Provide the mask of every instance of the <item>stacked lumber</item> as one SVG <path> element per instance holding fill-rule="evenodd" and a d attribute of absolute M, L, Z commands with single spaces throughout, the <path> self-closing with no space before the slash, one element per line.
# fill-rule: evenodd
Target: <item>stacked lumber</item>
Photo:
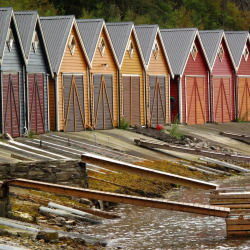
<path fill-rule="evenodd" d="M 227 236 L 230 237 L 250 236 L 250 215 L 241 215 L 239 216 L 231 216 L 226 219 Z"/>

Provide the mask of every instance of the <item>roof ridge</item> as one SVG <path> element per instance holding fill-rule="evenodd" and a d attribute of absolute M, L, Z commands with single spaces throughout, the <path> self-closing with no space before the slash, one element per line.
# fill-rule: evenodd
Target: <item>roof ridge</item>
<path fill-rule="evenodd" d="M 39 20 L 44 19 L 49 19 L 47 20 L 52 19 L 68 19 L 76 17 L 73 15 L 64 15 L 62 16 L 47 16 L 43 17 L 45 16 L 39 18 L 41 19 Z"/>

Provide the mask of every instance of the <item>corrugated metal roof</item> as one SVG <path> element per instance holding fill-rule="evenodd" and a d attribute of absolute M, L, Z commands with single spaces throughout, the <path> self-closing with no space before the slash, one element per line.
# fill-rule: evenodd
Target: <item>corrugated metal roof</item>
<path fill-rule="evenodd" d="M 199 35 L 200 35 L 203 46 L 207 55 L 208 59 L 211 69 L 213 68 L 214 63 L 217 53 L 219 46 L 223 36 L 223 30 L 202 30 L 204 31 L 199 31 Z"/>
<path fill-rule="evenodd" d="M 8 32 L 8 30 L 10 22 L 12 16 L 13 10 L 12 8 L 0 8 L 0 35 L 0 58 L 3 58 L 4 48 Z"/>
<path fill-rule="evenodd" d="M 244 49 L 249 35 L 249 32 L 247 31 L 226 31 L 225 33 L 227 41 L 231 51 L 233 57 L 237 68 L 239 67 Z"/>
<path fill-rule="evenodd" d="M 26 58 L 28 59 L 33 36 L 38 16 L 38 15 L 37 11 L 17 11 L 19 12 L 14 12 L 17 23 L 17 24 L 22 42 L 23 45 Z"/>
<path fill-rule="evenodd" d="M 118 61 L 120 67 L 121 65 L 123 60 L 124 52 L 125 54 L 127 44 L 132 30 L 133 24 L 133 22 L 123 22 L 119 23 L 106 23 L 106 26 L 110 36 Z"/>
<path fill-rule="evenodd" d="M 148 66 L 150 59 L 151 53 L 156 37 L 159 25 L 136 25 L 135 27 L 138 38 L 144 59 L 147 66 Z"/>
<path fill-rule="evenodd" d="M 44 17 L 40 17 L 40 19 L 43 31 L 47 46 L 49 54 L 51 60 L 51 64 L 54 72 L 58 73 L 60 65 L 64 52 L 65 48 L 71 29 L 71 28 L 73 24 L 74 18 L 73 14 L 68 16 L 62 16 Z"/>
<path fill-rule="evenodd" d="M 98 41 L 104 22 L 104 20 L 102 19 L 78 19 L 77 22 L 78 27 L 87 53 L 90 61 L 92 63 L 95 51 Z"/>
<path fill-rule="evenodd" d="M 174 75 L 182 75 L 184 70 L 185 65 L 187 61 L 191 47 L 195 39 L 197 31 L 197 28 L 188 28 L 184 29 L 162 29 L 160 30 L 163 41 L 168 58 Z"/>

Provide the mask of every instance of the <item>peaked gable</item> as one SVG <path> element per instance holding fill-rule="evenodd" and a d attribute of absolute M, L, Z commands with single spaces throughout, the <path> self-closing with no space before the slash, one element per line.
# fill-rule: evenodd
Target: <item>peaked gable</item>
<path fill-rule="evenodd" d="M 231 51 L 232 55 L 234 59 L 235 65 L 237 69 L 238 70 L 245 47 L 249 38 L 249 32 L 247 31 L 226 31 L 225 33 L 227 41 Z"/>

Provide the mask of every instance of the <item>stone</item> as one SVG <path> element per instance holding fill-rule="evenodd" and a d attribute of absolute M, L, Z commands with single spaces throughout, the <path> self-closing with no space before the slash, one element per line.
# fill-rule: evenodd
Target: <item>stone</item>
<path fill-rule="evenodd" d="M 37 240 L 41 240 L 42 239 L 46 242 L 52 242 L 50 241 L 58 240 L 58 232 L 50 231 L 39 231 L 36 237 Z"/>

